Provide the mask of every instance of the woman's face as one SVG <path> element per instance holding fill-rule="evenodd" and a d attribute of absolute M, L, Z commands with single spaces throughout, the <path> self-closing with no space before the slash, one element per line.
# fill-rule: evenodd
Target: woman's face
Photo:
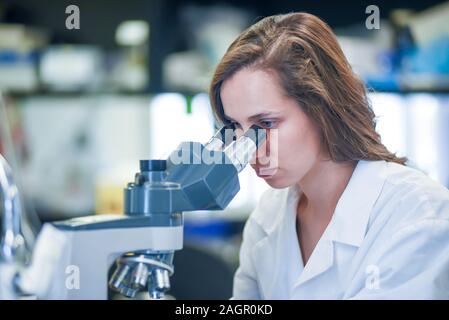
<path fill-rule="evenodd" d="M 296 101 L 286 96 L 279 84 L 276 76 L 273 72 L 244 68 L 223 83 L 220 93 L 225 114 L 229 121 L 234 122 L 237 126 L 245 131 L 252 125 L 256 124 L 270 130 L 270 138 L 269 146 L 263 146 L 256 163 L 252 165 L 258 176 L 262 177 L 272 188 L 284 188 L 298 183 L 320 159 L 321 145 L 318 130 L 302 110 Z M 270 150 L 269 155 L 262 150 Z"/>

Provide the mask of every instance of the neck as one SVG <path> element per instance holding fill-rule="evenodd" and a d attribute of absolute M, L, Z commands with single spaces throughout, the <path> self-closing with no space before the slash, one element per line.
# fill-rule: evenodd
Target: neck
<path fill-rule="evenodd" d="M 319 219 L 330 220 L 337 204 L 351 177 L 357 163 L 356 161 L 338 163 L 328 160 L 317 161 L 313 168 L 297 183 L 302 193 L 301 199 L 302 205 L 307 209 L 303 212 L 310 212 L 314 219 Z M 302 214 L 298 211 L 298 218 L 302 221 Z"/>

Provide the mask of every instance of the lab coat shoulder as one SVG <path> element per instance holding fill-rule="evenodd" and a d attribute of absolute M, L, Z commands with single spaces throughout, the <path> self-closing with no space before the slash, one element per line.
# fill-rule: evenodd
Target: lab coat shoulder
<path fill-rule="evenodd" d="M 394 163 L 388 163 L 387 168 L 386 182 L 384 187 L 383 198 L 391 198 L 391 201 L 396 202 L 395 214 L 400 215 L 397 229 L 405 228 L 409 225 L 412 225 L 423 220 L 435 219 L 436 220 L 449 220 L 449 190 L 444 186 L 428 177 L 426 174 L 416 169 Z"/>
<path fill-rule="evenodd" d="M 367 299 L 449 299 L 449 190 L 433 180 L 418 170 L 393 163 L 388 163 L 385 172 L 385 183 L 376 204 L 377 208 L 377 215 L 373 218 L 360 252 L 365 253 L 364 262 L 360 267 L 353 283 L 359 283 L 357 290 L 348 290 L 346 298 Z"/>
<path fill-rule="evenodd" d="M 233 294 L 232 299 L 263 299 L 262 293 L 260 289 L 260 280 L 257 276 L 258 273 L 256 269 L 257 262 L 253 253 L 258 243 L 265 239 L 269 233 L 281 223 L 282 216 L 282 206 L 284 206 L 288 193 L 288 189 L 272 189 L 270 188 L 263 193 L 256 207 L 250 215 L 244 227 L 242 244 L 240 249 L 239 262 L 239 266 L 234 277 Z"/>

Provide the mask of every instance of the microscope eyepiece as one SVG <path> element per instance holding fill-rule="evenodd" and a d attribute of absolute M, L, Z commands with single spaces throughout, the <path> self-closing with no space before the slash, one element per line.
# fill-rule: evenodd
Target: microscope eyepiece
<path fill-rule="evenodd" d="M 206 149 L 217 151 L 221 150 L 235 140 L 236 136 L 235 131 L 235 126 L 232 124 L 227 124 L 217 131 L 214 135 L 205 145 Z"/>
<path fill-rule="evenodd" d="M 259 126 L 253 125 L 240 137 L 235 141 L 225 148 L 224 152 L 235 166 L 238 172 L 241 172 L 246 165 L 253 159 L 255 154 L 257 150 L 263 143 L 266 139 L 266 130 Z"/>

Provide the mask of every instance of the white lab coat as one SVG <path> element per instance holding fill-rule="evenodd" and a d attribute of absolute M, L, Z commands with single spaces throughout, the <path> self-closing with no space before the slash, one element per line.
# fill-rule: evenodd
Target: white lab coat
<path fill-rule="evenodd" d="M 234 277 L 233 299 L 449 299 L 449 190 L 415 169 L 384 161 L 359 161 L 347 186 L 338 202 L 332 218 L 304 268 L 295 226 L 296 208 L 301 192 L 297 187 L 266 191 L 245 225 L 240 253 L 240 265 Z"/>

